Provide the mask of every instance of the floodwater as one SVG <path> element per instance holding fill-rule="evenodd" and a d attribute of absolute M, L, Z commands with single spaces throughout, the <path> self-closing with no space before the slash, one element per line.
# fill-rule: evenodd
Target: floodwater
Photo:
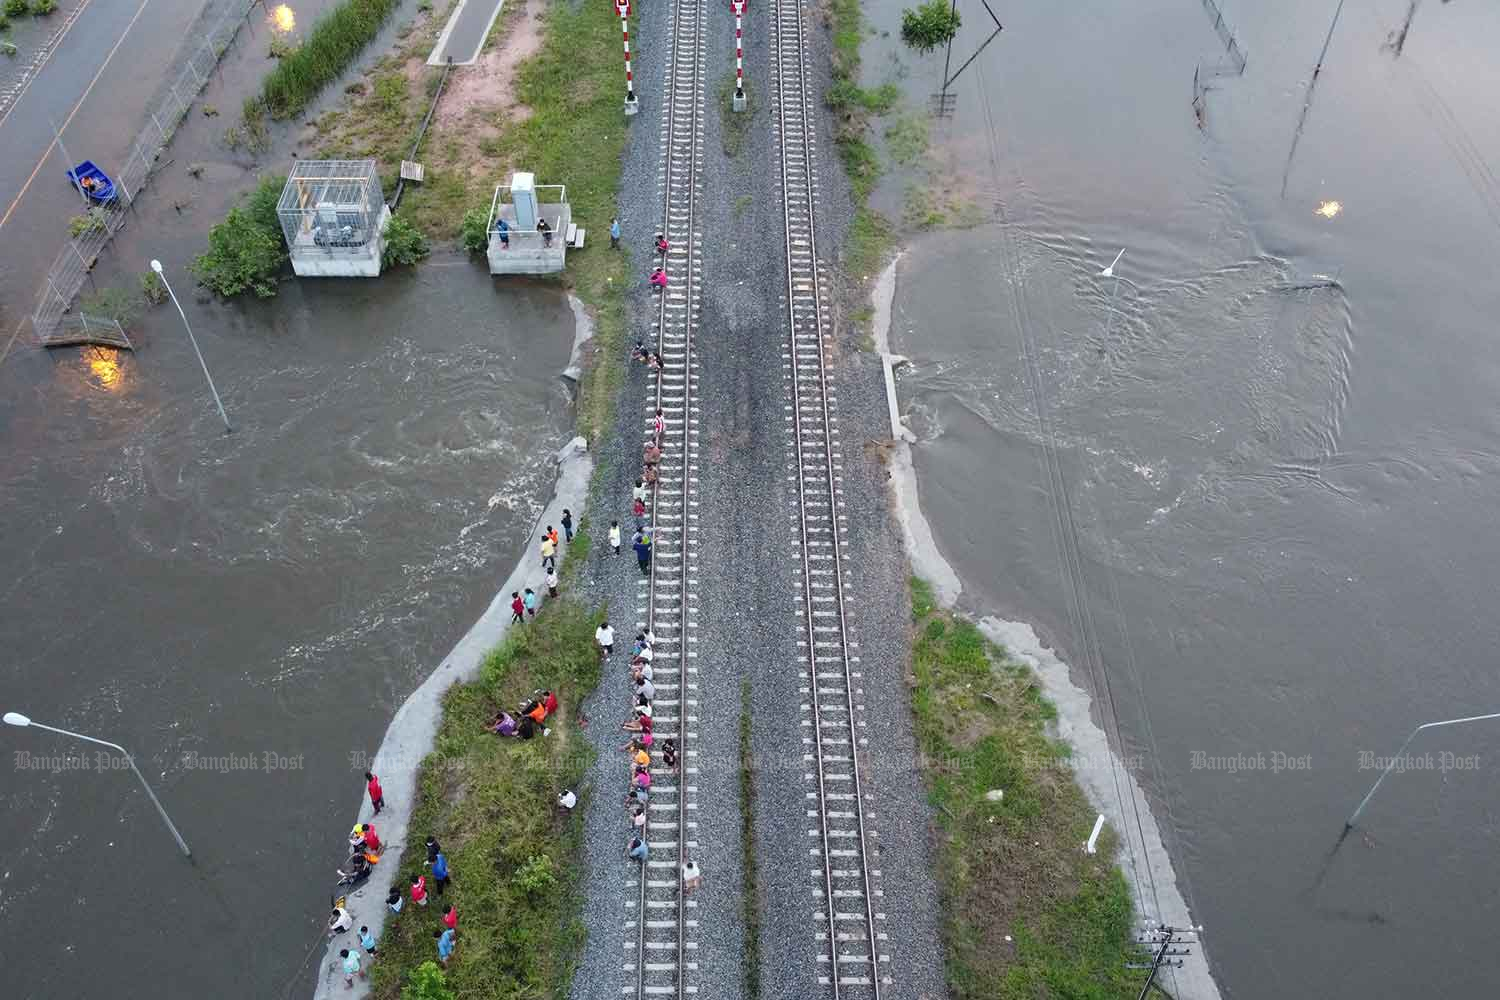
<path fill-rule="evenodd" d="M 1186 0 L 997 8 L 1006 30 L 957 82 L 954 118 L 933 125 L 934 171 L 899 171 L 881 192 L 882 206 L 899 217 L 908 187 L 954 199 L 966 228 L 913 239 L 899 269 L 892 349 L 914 358 L 898 390 L 913 430 L 923 506 L 975 612 L 1034 623 L 1093 691 L 1101 720 L 1147 787 L 1227 997 L 1475 996 L 1490 992 L 1500 964 L 1495 948 L 1498 722 L 1426 732 L 1341 845 L 1343 824 L 1378 773 L 1361 754 L 1389 757 L 1418 723 L 1500 711 L 1493 568 L 1500 557 L 1500 352 L 1493 262 L 1500 244 L 1500 110 L 1493 101 L 1500 7 L 1466 2 L 1418 4 L 1399 55 L 1391 44 L 1409 10 L 1408 0 L 1363 0 L 1345 5 L 1293 151 L 1310 79 L 1337 3 L 1229 3 L 1225 12 L 1249 58 L 1245 74 L 1214 79 L 1201 131 L 1191 109 L 1193 68 L 1220 58 L 1211 9 Z M 881 36 L 866 47 L 867 80 L 897 79 L 914 102 L 937 91 L 943 57 L 894 53 L 899 3 L 874 15 Z M 984 7 L 966 5 L 954 66 L 984 38 Z M 1098 274 L 1125 247 L 1112 279 Z M 1149 917 L 1151 887 L 1136 886 Z"/>
<path fill-rule="evenodd" d="M 0 708 L 125 745 L 133 754 L 195 853 L 187 863 L 128 772 L 85 745 L 43 732 L 5 728 L 0 784 L 0 946 L 10 996 L 95 996 L 106 980 L 119 996 L 278 996 L 307 989 L 332 879 L 363 785 L 360 755 L 374 750 L 394 710 L 473 622 L 527 544 L 530 524 L 553 487 L 552 453 L 572 428 L 571 393 L 559 377 L 573 342 L 573 315 L 555 284 L 493 280 L 480 265 L 448 253 L 374 281 L 286 281 L 273 301 L 200 301 L 182 266 L 203 248 L 207 228 L 252 181 L 256 163 L 221 146 L 224 121 L 192 114 L 177 135 L 166 166 L 97 271 L 97 287 L 133 282 L 154 255 L 166 265 L 235 428 L 226 434 L 175 310 L 160 305 L 133 326 L 134 354 L 98 348 L 43 351 L 21 337 L 0 366 L 1 649 Z M 156 79 L 138 67 L 181 40 L 146 32 L 115 87 L 96 90 L 69 130 L 69 141 L 88 114 L 129 122 L 98 134 L 100 144 L 128 139 Z M 1 234 L 7 296 L 34 293 L 26 278 L 57 251 L 61 224 L 28 198 Z M 249 45 L 243 33 L 207 99 L 232 109 L 265 68 L 266 28 L 259 23 Z M 21 103 L 1 134 L 25 136 L 30 163 L 45 149 L 47 105 Z M 58 57 L 99 58 L 117 36 L 77 34 Z M 264 162 L 285 163 L 294 136 L 284 130 Z"/>

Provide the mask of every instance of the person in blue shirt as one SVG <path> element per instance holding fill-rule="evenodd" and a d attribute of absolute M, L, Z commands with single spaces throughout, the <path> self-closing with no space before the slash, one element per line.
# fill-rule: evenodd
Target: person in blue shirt
<path fill-rule="evenodd" d="M 632 838 L 628 850 L 628 854 L 631 859 L 642 862 L 646 861 L 649 855 L 649 846 L 638 836 Z"/>
<path fill-rule="evenodd" d="M 504 218 L 500 218 L 497 223 L 496 230 L 502 244 L 502 249 L 508 249 L 509 245 L 509 228 L 508 224 Z"/>
<path fill-rule="evenodd" d="M 618 249 L 621 232 L 618 219 L 613 217 L 610 228 L 611 249 Z"/>
<path fill-rule="evenodd" d="M 455 931 L 451 929 L 447 929 L 440 931 L 434 930 L 433 935 L 437 942 L 437 950 L 440 963 L 445 967 L 455 947 Z"/>
<path fill-rule="evenodd" d="M 361 946 L 370 956 L 374 957 L 377 952 L 377 944 L 375 936 L 371 933 L 368 927 L 362 925 L 359 930 L 359 937 Z"/>
<path fill-rule="evenodd" d="M 436 856 L 432 865 L 432 874 L 436 884 L 436 890 L 438 894 L 442 894 L 449 879 L 449 868 L 445 854 L 440 851 Z"/>
<path fill-rule="evenodd" d="M 529 616 L 534 617 L 536 613 L 538 605 L 538 597 L 531 588 L 526 588 L 524 594 L 523 604 Z"/>

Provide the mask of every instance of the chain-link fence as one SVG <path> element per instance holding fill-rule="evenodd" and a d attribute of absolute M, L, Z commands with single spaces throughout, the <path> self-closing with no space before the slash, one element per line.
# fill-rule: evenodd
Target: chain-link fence
<path fill-rule="evenodd" d="M 262 0 L 228 0 L 221 11 L 205 11 L 200 43 L 188 49 L 177 75 L 171 77 L 149 107 L 147 117 L 123 165 L 114 170 L 103 164 L 116 185 L 115 197 L 106 204 L 90 208 L 71 225 L 72 236 L 47 273 L 32 314 L 35 335 L 44 342 L 56 330 L 97 259 L 116 232 L 123 227 L 133 200 L 139 196 L 166 146 L 252 8 Z"/>

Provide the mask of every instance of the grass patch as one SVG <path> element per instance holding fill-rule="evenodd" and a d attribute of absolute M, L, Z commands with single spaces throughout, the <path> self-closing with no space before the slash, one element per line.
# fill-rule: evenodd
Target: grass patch
<path fill-rule="evenodd" d="M 732 71 L 727 73 L 719 89 L 718 100 L 721 123 L 721 135 L 723 151 L 727 157 L 737 158 L 743 150 L 750 135 L 752 122 L 756 111 L 755 103 L 747 89 L 745 110 L 738 112 L 732 111 L 732 101 L 735 91 L 735 77 Z"/>
<path fill-rule="evenodd" d="M 846 241 L 845 256 L 846 276 L 852 280 L 862 281 L 878 273 L 893 249 L 895 241 L 890 221 L 874 210 L 862 206 L 857 209 L 851 222 Z"/>
<path fill-rule="evenodd" d="M 1108 827 L 1094 857 L 1083 852 L 1095 815 L 1072 777 L 1067 746 L 1047 736 L 1046 726 L 1057 715 L 1027 668 L 1010 660 L 970 623 L 936 608 L 930 587 L 916 578 L 910 582 L 914 629 L 912 701 L 921 760 L 937 826 L 947 980 L 954 1000 L 1087 1000 L 1136 996 L 1141 979 L 1124 966 L 1132 957 L 1133 910 L 1125 881 L 1114 859 L 1119 844 Z M 985 794 L 1002 788 L 1003 800 L 990 802 Z"/>
<path fill-rule="evenodd" d="M 914 166 L 920 163 L 926 154 L 929 144 L 929 127 L 928 118 L 919 112 L 909 111 L 898 116 L 887 127 L 884 134 L 887 142 L 887 147 L 893 161 L 904 166 Z"/>
<path fill-rule="evenodd" d="M 281 56 L 276 67 L 263 82 L 260 100 L 273 118 L 283 119 L 298 115 L 327 84 L 337 78 L 376 35 L 383 24 L 399 4 L 399 0 L 345 0 L 315 22 L 303 43 Z"/>
<path fill-rule="evenodd" d="M 447 986 L 457 997 L 565 997 L 585 930 L 578 916 L 581 899 L 583 807 L 561 817 L 554 803 L 561 788 L 576 788 L 593 760 L 593 751 L 576 727 L 577 706 L 598 681 L 600 666 L 592 634 L 599 618 L 571 599 L 548 602 L 534 621 L 511 630 L 504 643 L 487 658 L 477 681 L 452 687 L 444 696 L 444 715 L 434 750 L 422 763 L 406 852 L 381 863 L 399 865 L 398 884 L 409 885 L 411 875 L 424 870 L 423 839 L 430 833 L 442 843 L 453 873 L 447 892 L 423 910 L 409 905 L 388 920 L 372 975 L 374 997 L 397 1000 L 410 975 L 436 956 L 432 931 L 439 928 L 443 902 L 452 902 L 459 914 L 458 947 L 446 971 Z M 511 708 L 541 687 L 556 692 L 561 712 L 550 721 L 552 734 L 525 742 L 492 736 L 485 727 L 498 707 Z"/>
<path fill-rule="evenodd" d="M 743 915 L 746 945 L 744 959 L 746 974 L 746 1000 L 759 1000 L 761 992 L 759 974 L 760 954 L 757 853 L 754 817 L 755 811 L 754 761 L 751 730 L 751 686 L 748 678 L 741 682 L 741 711 L 739 723 L 740 795 L 744 865 L 743 872 Z"/>

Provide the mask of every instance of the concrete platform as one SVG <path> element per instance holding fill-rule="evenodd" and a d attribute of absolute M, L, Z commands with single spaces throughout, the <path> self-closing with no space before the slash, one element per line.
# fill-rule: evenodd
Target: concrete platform
<path fill-rule="evenodd" d="M 571 218 L 571 209 L 568 203 L 539 204 L 540 215 L 554 231 L 550 247 L 545 246 L 542 236 L 534 231 L 517 232 L 513 227 L 509 234 L 509 249 L 504 249 L 497 233 L 491 229 L 487 257 L 491 274 L 544 274 L 560 272 L 565 268 L 566 248 L 565 237 Z M 513 205 L 501 205 L 499 215 L 511 226 L 515 226 L 515 214 Z"/>

